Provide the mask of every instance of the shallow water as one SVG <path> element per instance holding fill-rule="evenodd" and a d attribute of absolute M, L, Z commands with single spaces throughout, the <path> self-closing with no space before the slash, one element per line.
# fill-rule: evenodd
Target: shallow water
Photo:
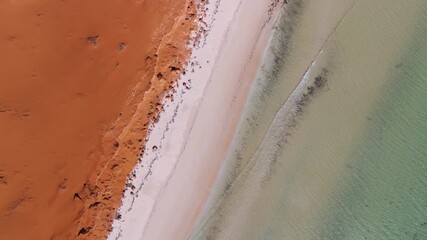
<path fill-rule="evenodd" d="M 326 0 L 312 1 L 291 1 L 286 9 L 259 72 L 237 131 L 203 216 L 190 238 L 195 239 L 427 239 L 427 2 L 422 0 L 401 1 L 397 0 L 366 0 L 352 1 Z"/>

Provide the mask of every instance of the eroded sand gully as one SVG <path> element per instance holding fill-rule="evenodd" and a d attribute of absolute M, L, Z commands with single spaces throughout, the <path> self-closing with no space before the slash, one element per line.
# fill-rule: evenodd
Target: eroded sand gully
<path fill-rule="evenodd" d="M 4 1 L 0 3 L 0 131 L 0 239 L 102 239 L 107 233 L 121 198 L 126 177 L 136 163 L 147 132 L 148 123 L 154 120 L 161 109 L 160 100 L 164 92 L 170 89 L 182 71 L 189 52 L 187 45 L 190 32 L 195 29 L 196 4 L 193 0 L 98 1 Z"/>

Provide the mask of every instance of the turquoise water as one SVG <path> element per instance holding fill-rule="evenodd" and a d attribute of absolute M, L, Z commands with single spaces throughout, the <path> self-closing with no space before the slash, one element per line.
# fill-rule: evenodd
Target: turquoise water
<path fill-rule="evenodd" d="M 368 121 L 359 142 L 349 154 L 347 161 L 346 176 L 342 178 L 342 186 L 332 195 L 329 205 L 329 212 L 324 213 L 327 220 L 322 229 L 321 239 L 427 239 L 427 24 L 427 12 L 425 11 L 417 24 L 417 28 L 408 47 L 408 52 L 404 54 L 399 63 L 390 69 L 384 89 L 379 93 L 380 97 L 373 110 L 367 117 Z"/>
<path fill-rule="evenodd" d="M 262 67 L 259 72 L 237 131 L 205 211 L 190 239 L 427 239 L 427 2 L 423 0 L 361 0 L 357 1 L 317 0 L 290 1 L 285 10 Z"/>

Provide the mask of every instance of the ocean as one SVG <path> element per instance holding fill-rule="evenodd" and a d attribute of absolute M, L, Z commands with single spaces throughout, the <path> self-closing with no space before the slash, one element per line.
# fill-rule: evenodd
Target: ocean
<path fill-rule="evenodd" d="M 355 239 L 427 239 L 427 0 L 306 0 L 290 1 L 284 9 L 256 78 L 236 132 L 204 212 L 192 234 L 190 239 Z"/>

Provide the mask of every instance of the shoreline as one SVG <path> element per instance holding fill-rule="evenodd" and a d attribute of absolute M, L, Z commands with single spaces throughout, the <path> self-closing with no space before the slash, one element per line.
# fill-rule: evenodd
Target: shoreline
<path fill-rule="evenodd" d="M 116 147 L 111 157 L 107 156 L 99 166 L 97 172 L 91 176 L 90 184 L 85 185 L 83 191 L 88 197 L 85 202 L 86 210 L 80 218 L 79 233 L 85 232 L 82 238 L 107 237 L 111 229 L 111 225 L 115 217 L 115 213 L 120 206 L 121 199 L 127 187 L 127 180 L 132 174 L 132 170 L 139 158 L 143 153 L 143 148 L 146 144 L 146 140 L 151 131 L 149 126 L 158 121 L 159 115 L 163 110 L 162 98 L 169 96 L 188 62 L 188 57 L 191 53 L 191 49 L 187 46 L 194 41 L 198 33 L 197 21 L 199 6 L 194 0 L 186 0 L 180 14 L 174 19 L 174 23 L 169 32 L 162 34 L 159 44 L 152 58 L 147 57 L 145 61 L 156 61 L 152 74 L 148 90 L 141 89 L 139 83 L 135 86 L 127 103 L 114 125 L 120 128 L 120 132 L 112 133 L 106 132 L 103 145 Z M 142 98 L 138 100 L 137 96 L 142 94 Z M 103 203 L 99 209 L 97 203 Z"/>
<path fill-rule="evenodd" d="M 116 211 L 119 206 L 127 177 L 136 163 L 150 122 L 155 121 L 161 109 L 160 101 L 164 94 L 170 90 L 182 71 L 190 52 L 187 45 L 191 38 L 190 34 L 195 28 L 197 13 L 195 0 L 147 0 L 130 2 L 69 1 L 5 2 L 0 4 L 4 8 L 0 23 L 2 27 L 0 49 L 4 54 L 0 60 L 3 79 L 0 83 L 0 132 L 4 133 L 0 147 L 0 190 L 3 194 L 0 200 L 0 220 L 3 224 L 0 233 L 0 239 L 103 239 L 108 233 Z M 22 225 L 28 226 L 22 231 Z"/>
<path fill-rule="evenodd" d="M 165 109 L 160 115 L 160 119 L 152 128 L 140 163 L 134 168 L 132 180 L 128 181 L 128 186 L 108 239 L 170 239 L 173 235 L 174 239 L 183 239 L 189 236 L 196 221 L 200 215 L 227 150 L 238 121 L 251 85 L 281 8 L 278 0 L 256 4 L 239 1 L 225 2 L 218 1 L 207 3 L 207 16 L 203 21 L 211 23 L 201 46 L 193 50 L 186 72 L 178 81 L 179 85 L 175 90 L 179 94 L 174 94 L 173 99 L 167 97 L 164 103 Z M 256 27 L 236 30 L 242 26 L 254 26 Z M 240 72 L 233 71 L 242 68 Z"/>

